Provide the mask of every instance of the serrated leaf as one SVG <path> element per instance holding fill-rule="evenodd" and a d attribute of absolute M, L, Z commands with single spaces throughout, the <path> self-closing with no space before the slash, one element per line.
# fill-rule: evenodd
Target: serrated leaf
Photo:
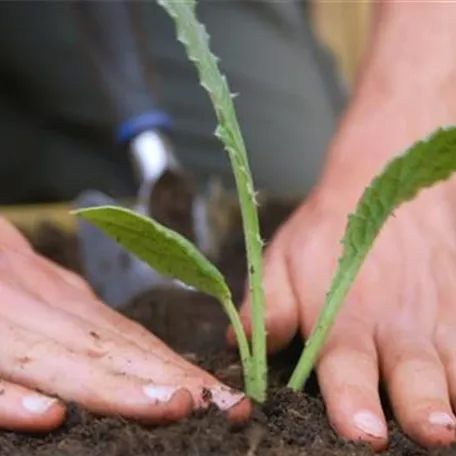
<path fill-rule="evenodd" d="M 349 216 L 345 233 L 342 242 L 343 250 L 339 263 L 338 269 L 329 292 L 330 296 L 336 292 L 341 281 L 353 282 L 355 273 L 371 248 L 382 227 L 394 210 L 404 203 L 411 200 L 422 190 L 449 178 L 456 169 L 456 126 L 446 129 L 439 129 L 426 140 L 419 141 L 406 152 L 390 162 L 381 174 L 376 177 L 366 189 L 356 208 L 355 212 Z"/>
<path fill-rule="evenodd" d="M 215 135 L 222 141 L 229 156 L 237 187 L 245 235 L 248 264 L 248 273 L 250 293 L 252 308 L 252 341 L 254 378 L 250 390 L 257 401 L 263 402 L 266 393 L 267 382 L 266 334 L 264 320 L 265 297 L 262 282 L 262 244 L 259 235 L 259 223 L 256 205 L 253 181 L 250 171 L 248 158 L 244 142 L 238 122 L 232 96 L 226 78 L 220 71 L 218 67 L 218 59 L 210 50 L 209 35 L 204 25 L 199 22 L 196 13 L 196 0 L 158 0 L 158 4 L 164 8 L 174 21 L 178 40 L 184 45 L 187 56 L 195 65 L 201 86 L 207 91 L 212 103 L 219 125 Z"/>
<path fill-rule="evenodd" d="M 212 296 L 224 303 L 230 298 L 230 291 L 221 273 L 192 243 L 182 236 L 150 218 L 145 217 L 125 208 L 110 206 L 75 210 L 73 213 L 100 229 L 123 247 L 135 255 L 162 275 L 175 278 L 186 284 Z"/>
<path fill-rule="evenodd" d="M 439 129 L 426 140 L 418 142 L 401 155 L 389 162 L 381 174 L 374 178 L 359 201 L 354 213 L 350 215 L 342 241 L 343 250 L 323 308 L 311 337 L 307 340 L 306 349 L 288 384 L 294 389 L 300 389 L 308 376 L 339 310 L 364 261 L 372 247 L 380 231 L 389 217 L 402 204 L 413 199 L 419 191 L 449 178 L 456 170 L 456 126 L 445 129 Z"/>

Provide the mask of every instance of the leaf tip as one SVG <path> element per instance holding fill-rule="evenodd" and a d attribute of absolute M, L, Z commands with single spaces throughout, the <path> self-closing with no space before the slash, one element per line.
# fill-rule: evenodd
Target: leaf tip
<path fill-rule="evenodd" d="M 79 209 L 74 209 L 69 211 L 69 214 L 75 216 L 84 216 L 84 214 L 88 212 L 89 208 L 77 208 Z"/>

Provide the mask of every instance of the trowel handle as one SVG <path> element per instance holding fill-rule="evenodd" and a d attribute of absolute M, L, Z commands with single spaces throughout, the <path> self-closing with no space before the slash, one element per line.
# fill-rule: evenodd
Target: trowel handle
<path fill-rule="evenodd" d="M 157 107 L 149 78 L 151 77 L 150 68 L 147 68 L 141 54 L 144 44 L 137 33 L 139 27 L 134 27 L 133 23 L 134 19 L 131 8 L 136 3 L 122 0 L 108 1 L 101 0 L 84 1 L 75 0 L 73 5 L 86 47 L 97 73 L 116 114 L 115 122 L 117 139 L 123 143 L 128 143 L 139 134 L 144 131 L 151 130 L 166 132 L 171 128 L 172 122 L 170 116 Z"/>

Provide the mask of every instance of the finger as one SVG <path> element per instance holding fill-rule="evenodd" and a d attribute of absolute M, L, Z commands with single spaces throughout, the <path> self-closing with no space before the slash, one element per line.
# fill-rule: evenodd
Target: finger
<path fill-rule="evenodd" d="M 360 322 L 352 318 L 346 318 L 336 323 L 326 344 L 317 367 L 318 378 L 322 394 L 325 400 L 329 420 L 337 433 L 346 439 L 367 441 L 377 450 L 385 449 L 387 442 L 387 428 L 380 400 L 378 387 L 379 379 L 377 356 L 372 333 Z"/>
<path fill-rule="evenodd" d="M 62 422 L 65 416 L 65 408 L 62 403 L 55 398 L 50 397 L 6 381 L 0 381 L 0 429 L 13 431 L 28 432 L 42 432 L 49 431 L 59 426 Z"/>
<path fill-rule="evenodd" d="M 95 413 L 102 414 L 114 414 L 155 423 L 177 420 L 189 414 L 193 407 L 191 395 L 183 389 L 173 385 L 161 385 L 107 370 L 96 361 L 71 351 L 51 340 L 17 326 L 5 319 L 0 319 L 0 346 L 3 347 L 0 359 L 0 375 L 8 381 L 30 388 L 36 389 L 52 396 L 56 395 L 64 400 L 77 402 Z"/>
<path fill-rule="evenodd" d="M 42 322 L 39 330 L 41 335 L 46 336 L 65 345 L 72 351 L 95 360 L 100 365 L 111 371 L 128 375 L 146 380 L 152 378 L 155 383 L 170 385 L 183 385 L 192 395 L 196 408 L 204 408 L 213 403 L 223 410 L 232 409 L 244 399 L 244 395 L 225 386 L 212 376 L 177 355 L 169 356 L 169 350 L 162 350 L 162 343 L 157 339 L 151 339 L 147 349 L 142 348 L 126 339 L 104 328 L 98 328 L 75 315 L 70 317 L 64 312 L 59 309 L 52 309 L 40 303 L 34 302 L 35 313 L 27 312 L 28 302 L 21 306 L 24 313 L 20 323 L 27 329 L 32 330 L 36 325 L 36 313 L 38 309 Z M 245 404 L 241 410 L 231 410 L 230 414 L 235 417 L 245 409 Z"/>
<path fill-rule="evenodd" d="M 48 333 L 53 334 L 57 337 L 71 336 L 71 340 L 78 340 L 77 347 L 81 352 L 88 354 L 110 369 L 144 379 L 153 378 L 156 383 L 174 385 L 183 385 L 192 395 L 195 408 L 206 408 L 213 403 L 220 409 L 227 412 L 229 417 L 236 421 L 242 421 L 247 418 L 251 411 L 251 404 L 246 399 L 244 394 L 225 385 L 203 370 L 187 361 L 173 352 L 158 339 L 152 336 L 145 348 L 132 343 L 129 339 L 121 339 L 108 330 L 101 329 L 96 332 L 87 330 L 82 332 L 83 322 L 73 326 L 66 321 L 59 325 L 54 325 L 58 330 L 49 327 Z M 173 356 L 169 355 L 170 351 Z"/>
<path fill-rule="evenodd" d="M 166 383 L 175 384 L 182 384 L 192 394 L 194 402 L 196 408 L 207 408 L 210 404 L 214 404 L 220 409 L 227 412 L 228 418 L 235 422 L 245 421 L 250 415 L 252 411 L 252 403 L 248 401 L 243 393 L 228 387 L 203 370 L 184 359 L 139 324 L 128 319 L 104 306 L 100 311 L 99 323 L 104 324 L 106 328 L 113 328 L 109 325 L 115 326 L 116 330 L 121 332 L 133 349 L 126 358 L 121 349 L 112 351 L 109 362 L 117 368 L 124 364 L 125 371 L 133 375 L 143 378 L 157 378 Z M 103 335 L 99 334 L 99 342 L 102 343 Z M 125 367 L 125 359 L 129 360 Z"/>
<path fill-rule="evenodd" d="M 153 378 L 156 383 L 162 381 L 167 385 L 185 385 L 191 394 L 197 408 L 206 407 L 212 403 L 227 411 L 229 418 L 235 421 L 244 421 L 251 412 L 251 404 L 242 393 L 232 390 L 202 370 L 187 362 L 140 326 L 129 323 L 127 319 L 109 309 L 94 297 L 93 293 L 79 277 L 57 267 L 47 260 L 36 255 L 15 255 L 10 262 L 8 269 L 9 279 L 1 285 L 3 299 L 9 302 L 15 302 L 15 307 L 0 307 L 0 311 L 6 319 L 12 313 L 16 322 L 32 331 L 51 338 L 72 350 L 77 350 L 81 355 L 96 359 L 107 368 L 114 372 L 121 372 L 145 379 Z M 25 288 L 32 296 L 22 293 Z M 40 326 L 36 323 L 39 314 Z M 86 321 L 90 314 L 90 324 Z"/>
<path fill-rule="evenodd" d="M 212 402 L 222 410 L 227 410 L 230 417 L 237 421 L 245 419 L 250 410 L 243 394 L 227 387 L 207 373 L 179 357 L 156 338 L 151 337 L 147 347 L 143 348 L 120 335 L 102 327 L 98 327 L 78 316 L 70 314 L 59 308 L 53 308 L 39 301 L 34 300 L 10 287 L 2 285 L 2 296 L 6 301 L 13 302 L 20 313 L 16 320 L 24 330 L 58 342 L 74 353 L 86 358 L 116 375 L 121 374 L 144 380 L 153 379 L 154 383 L 171 386 L 184 386 L 191 395 L 196 408 L 208 407 Z M 0 314 L 4 318 L 9 318 L 11 310 L 0 308 Z M 41 321 L 37 327 L 37 318 Z"/>
<path fill-rule="evenodd" d="M 44 299 L 46 304 L 37 299 L 31 300 L 26 296 L 6 286 L 2 286 L 4 299 L 16 302 L 17 308 L 21 309 L 20 324 L 36 331 L 36 314 L 40 313 L 42 323 L 38 327 L 39 332 L 99 361 L 108 368 L 143 378 L 154 378 L 154 381 L 164 384 L 182 384 L 192 395 L 196 408 L 208 407 L 212 403 L 228 413 L 228 417 L 235 421 L 244 421 L 251 412 L 251 405 L 244 394 L 227 387 L 212 376 L 185 360 L 139 325 L 135 324 L 95 299 L 91 291 L 76 277 L 62 277 L 67 272 L 58 270 L 50 263 L 40 261 L 39 269 L 32 261 L 22 260 L 22 274 L 27 277 L 26 286 L 29 291 L 34 290 L 34 297 Z M 71 284 L 74 279 L 80 292 L 78 301 L 75 301 L 75 289 Z M 86 319 L 90 314 L 90 324 Z M 27 275 L 27 267 L 31 268 Z"/>
<path fill-rule="evenodd" d="M 67 296 L 71 296 L 73 300 L 78 299 L 95 299 L 95 295 L 82 278 L 63 269 L 60 269 L 50 261 L 33 253 L 23 252 L 14 252 L 14 255 L 8 255 L 7 260 L 3 262 L 0 267 L 3 281 L 13 284 L 18 288 L 27 290 L 34 297 L 49 303 L 58 301 Z"/>
<path fill-rule="evenodd" d="M 229 417 L 236 421 L 243 421 L 251 413 L 251 403 L 245 399 L 245 395 L 226 386 L 210 375 L 185 360 L 139 325 L 135 324 L 93 298 L 81 282 L 76 283 L 83 293 L 78 301 L 75 301 L 75 290 L 67 281 L 62 285 L 60 274 L 52 265 L 42 262 L 40 275 L 40 268 L 25 270 L 33 265 L 28 261 L 22 260 L 22 274 L 29 278 L 26 284 L 28 290 L 35 290 L 35 298 L 41 297 L 46 303 L 28 297 L 5 285 L 2 286 L 2 294 L 5 300 L 16 303 L 17 309 L 21 308 L 20 324 L 37 332 L 36 318 L 38 311 L 42 322 L 37 329 L 40 333 L 62 343 L 71 348 L 98 360 L 108 368 L 143 378 L 153 378 L 157 382 L 165 384 L 183 384 L 192 395 L 196 408 L 207 407 L 212 403 L 227 411 Z M 86 319 L 90 314 L 90 324 Z M 166 370 L 161 366 L 166 365 Z M 30 280 L 34 273 L 34 279 Z"/>
<path fill-rule="evenodd" d="M 390 325 L 378 332 L 378 346 L 381 347 L 380 355 L 383 377 L 387 387 L 395 414 L 402 428 L 412 439 L 425 446 L 444 445 L 451 443 L 455 436 L 455 418 L 451 408 L 445 371 L 437 353 L 430 340 L 416 329 L 395 328 Z"/>
<path fill-rule="evenodd" d="M 266 303 L 265 320 L 267 331 L 267 336 L 268 350 L 273 353 L 279 351 L 288 345 L 296 333 L 298 322 L 298 315 L 297 302 L 293 291 L 288 273 L 285 255 L 280 243 L 277 239 L 266 253 L 264 263 L 263 283 Z M 243 324 L 248 336 L 251 336 L 251 303 L 249 297 L 246 293 L 240 309 L 240 313 Z M 233 329 L 230 327 L 227 335 L 229 343 L 234 345 L 236 341 Z"/>
<path fill-rule="evenodd" d="M 449 394 L 453 409 L 456 409 L 456 354 L 455 350 L 456 344 L 456 339 L 455 330 L 456 324 L 451 322 L 455 319 L 450 317 L 444 321 L 438 324 L 435 336 L 435 345 L 446 373 Z"/>
<path fill-rule="evenodd" d="M 454 303 L 454 283 L 455 285 L 453 264 L 454 260 L 447 251 L 443 251 L 436 254 L 436 265 L 439 260 L 439 273 L 434 275 L 439 293 L 438 297 L 440 302 L 439 317 L 434 332 L 434 340 L 435 346 L 445 371 L 450 399 L 454 410 L 456 410 L 456 335 L 455 331 L 456 325 L 456 315 Z"/>

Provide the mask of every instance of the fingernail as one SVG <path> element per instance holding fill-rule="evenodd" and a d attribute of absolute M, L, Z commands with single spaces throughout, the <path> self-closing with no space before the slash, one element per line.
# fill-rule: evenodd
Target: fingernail
<path fill-rule="evenodd" d="M 168 402 L 178 389 L 178 388 L 171 386 L 161 386 L 152 384 L 146 386 L 143 388 L 145 395 L 154 400 L 158 402 L 164 402 L 162 403 Z"/>
<path fill-rule="evenodd" d="M 451 427 L 455 427 L 455 420 L 449 415 L 445 413 L 441 412 L 434 412 L 429 415 L 429 416 L 428 420 L 431 424 L 441 426 Z"/>
<path fill-rule="evenodd" d="M 354 422 L 357 427 L 362 431 L 367 434 L 374 437 L 381 438 L 386 437 L 387 432 L 386 427 L 382 421 L 374 414 L 368 411 L 362 411 L 354 414 Z"/>
<path fill-rule="evenodd" d="M 53 406 L 57 401 L 56 399 L 41 395 L 30 395 L 32 396 L 27 396 L 23 398 L 22 403 L 23 407 L 30 412 L 36 414 L 43 414 Z"/>
<path fill-rule="evenodd" d="M 215 386 L 208 389 L 210 393 L 211 398 L 208 398 L 208 401 L 213 403 L 221 410 L 228 410 L 240 402 L 245 398 L 245 395 L 242 393 L 224 386 Z"/>

